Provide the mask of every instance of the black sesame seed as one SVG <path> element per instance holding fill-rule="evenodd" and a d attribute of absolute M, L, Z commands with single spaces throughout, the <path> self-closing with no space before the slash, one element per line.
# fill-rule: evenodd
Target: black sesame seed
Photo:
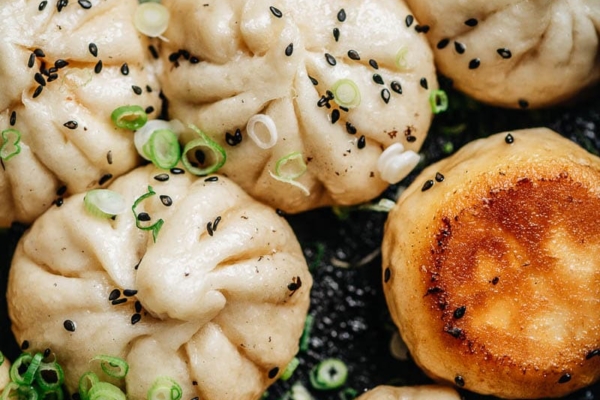
<path fill-rule="evenodd" d="M 563 384 L 569 382 L 571 379 L 571 375 L 569 373 L 565 373 L 559 378 L 558 382 L 559 384 Z"/>
<path fill-rule="evenodd" d="M 155 176 L 154 175 L 154 179 L 161 182 L 164 182 L 169 180 L 169 175 L 165 173 L 161 173 L 163 174 L 159 174 Z"/>
<path fill-rule="evenodd" d="M 448 38 L 444 38 L 439 41 L 436 46 L 438 50 L 439 49 L 444 49 L 449 44 L 449 40 Z"/>
<path fill-rule="evenodd" d="M 235 133 L 233 134 L 232 134 L 227 131 L 225 135 L 226 143 L 231 146 L 235 146 L 242 142 L 243 138 L 240 130 L 236 129 Z"/>
<path fill-rule="evenodd" d="M 178 52 L 174 52 L 169 55 L 168 59 L 170 62 L 174 62 L 178 61 L 179 57 L 180 57 L 180 53 Z"/>
<path fill-rule="evenodd" d="M 63 126 L 67 127 L 69 129 L 73 130 L 77 128 L 78 126 L 78 125 L 77 121 L 72 120 L 63 124 Z"/>
<path fill-rule="evenodd" d="M 384 283 L 386 283 L 390 280 L 391 276 L 391 271 L 389 267 L 387 267 L 384 272 Z"/>
<path fill-rule="evenodd" d="M 192 56 L 191 56 L 189 61 L 190 61 L 191 64 L 196 64 L 200 62 L 200 59 L 198 57 Z"/>
<path fill-rule="evenodd" d="M 444 327 L 444 332 L 448 333 L 449 334 L 455 338 L 459 338 L 461 336 L 462 332 L 463 331 L 459 328 L 455 327 L 446 327 L 445 329 Z"/>
<path fill-rule="evenodd" d="M 423 77 L 423 78 L 420 79 L 420 86 L 424 88 L 424 89 L 428 89 L 428 84 L 427 79 Z"/>
<path fill-rule="evenodd" d="M 462 54 L 466 51 L 466 45 L 462 44 L 464 43 L 456 42 L 455 40 L 454 45 L 455 49 L 457 53 Z"/>
<path fill-rule="evenodd" d="M 218 177 L 216 176 L 210 176 L 212 177 L 205 178 L 204 181 L 207 182 L 214 182 L 218 181 Z"/>
<path fill-rule="evenodd" d="M 213 231 L 216 231 L 219 224 L 222 218 L 221 216 L 218 216 L 213 223 Z"/>
<path fill-rule="evenodd" d="M 346 130 L 348 134 L 356 134 L 357 130 L 350 122 L 346 122 Z"/>
<path fill-rule="evenodd" d="M 141 319 L 141 314 L 137 313 L 136 313 L 132 315 L 131 320 L 131 324 L 134 325 L 140 321 Z"/>
<path fill-rule="evenodd" d="M 119 299 L 112 300 L 111 303 L 113 305 L 119 305 L 127 302 L 127 299 L 125 298 L 117 298 Z"/>
<path fill-rule="evenodd" d="M 62 59 L 57 59 L 54 64 L 55 68 L 60 69 L 65 67 L 69 65 L 69 64 L 66 60 Z M 54 70 L 50 69 L 49 72 L 56 72 L 56 70 Z"/>
<path fill-rule="evenodd" d="M 208 222 L 206 227 L 207 233 L 210 235 L 208 236 L 213 236 L 214 232 L 212 226 L 212 222 Z"/>
<path fill-rule="evenodd" d="M 339 10 L 337 14 L 337 18 L 339 22 L 344 22 L 346 19 L 346 13 L 344 9 L 343 8 Z"/>
<path fill-rule="evenodd" d="M 374 74 L 372 78 L 375 83 L 383 85 L 384 83 L 383 78 L 378 74 Z"/>
<path fill-rule="evenodd" d="M 470 27 L 474 27 L 477 26 L 478 22 L 478 20 L 474 18 L 470 18 L 464 22 L 464 24 Z"/>
<path fill-rule="evenodd" d="M 348 112 L 349 110 L 349 108 L 343 106 L 339 106 L 339 109 L 345 112 Z"/>
<path fill-rule="evenodd" d="M 20 350 L 27 350 L 30 346 L 30 342 L 28 340 L 24 340 L 21 344 L 20 348 L 22 349 Z"/>
<path fill-rule="evenodd" d="M 104 175 L 99 179 L 99 185 L 102 185 L 109 181 L 113 176 L 113 175 L 109 173 Z"/>
<path fill-rule="evenodd" d="M 44 51 L 38 48 L 33 51 L 36 57 L 42 58 L 46 56 L 45 55 Z"/>
<path fill-rule="evenodd" d="M 518 102 L 519 107 L 523 109 L 525 109 L 529 107 L 529 104 L 527 100 L 523 99 L 519 99 Z"/>
<path fill-rule="evenodd" d="M 63 326 L 66 330 L 70 332 L 74 332 L 76 329 L 76 325 L 72 320 L 68 320 L 68 319 L 63 322 Z"/>
<path fill-rule="evenodd" d="M 89 52 L 95 57 L 97 57 L 98 53 L 98 49 L 96 44 L 94 43 L 90 43 L 88 46 Z"/>
<path fill-rule="evenodd" d="M 317 104 L 318 107 L 322 107 L 328 104 L 329 100 L 329 99 L 326 98 L 328 97 L 322 96 L 321 97 L 318 101 Z"/>
<path fill-rule="evenodd" d="M 154 59 L 158 59 L 159 58 L 159 54 L 158 51 L 155 46 L 149 44 L 148 49 Z"/>
<path fill-rule="evenodd" d="M 425 34 L 429 32 L 430 28 L 430 26 L 428 25 L 416 25 L 415 27 L 415 31 L 419 33 L 423 33 Z"/>
<path fill-rule="evenodd" d="M 165 195 L 160 195 L 160 199 L 163 205 L 167 206 L 167 207 L 172 205 L 173 201 L 172 200 L 169 196 Z"/>
<path fill-rule="evenodd" d="M 406 135 L 408 136 L 405 136 L 406 141 L 410 143 L 415 142 L 417 138 L 415 136 L 411 135 Z"/>
<path fill-rule="evenodd" d="M 31 53 L 29 57 L 27 66 L 30 68 L 32 68 L 34 66 L 36 55 L 33 53 Z"/>
<path fill-rule="evenodd" d="M 107 153 L 106 157 L 107 161 L 108 164 L 111 165 L 113 164 L 113 161 L 112 150 L 109 150 Z"/>
<path fill-rule="evenodd" d="M 63 11 L 61 10 L 68 5 L 68 0 L 58 0 L 57 5 L 57 11 L 59 12 Z"/>
<path fill-rule="evenodd" d="M 13 110 L 11 113 L 10 117 L 10 121 L 9 122 L 11 126 L 13 126 L 15 125 L 17 116 L 16 111 Z"/>
<path fill-rule="evenodd" d="M 508 133 L 505 137 L 505 142 L 508 144 L 512 144 L 514 141 L 514 136 L 513 138 L 512 134 Z"/>
<path fill-rule="evenodd" d="M 348 53 L 347 52 L 349 58 L 353 60 L 360 60 L 360 56 L 358 52 L 355 50 L 349 50 Z"/>
<path fill-rule="evenodd" d="M 128 75 L 129 73 L 129 68 L 127 63 L 125 63 L 121 66 L 120 70 L 123 75 Z"/>
<path fill-rule="evenodd" d="M 118 299 L 121 295 L 121 291 L 118 289 L 113 289 L 109 295 L 108 300 L 111 301 Z"/>
<path fill-rule="evenodd" d="M 333 29 L 333 35 L 334 39 L 336 42 L 339 41 L 340 33 L 339 29 L 336 27 L 334 28 Z"/>
<path fill-rule="evenodd" d="M 497 53 L 504 59 L 508 59 L 512 57 L 512 54 L 510 50 L 506 48 L 499 48 L 498 50 L 497 48 Z"/>
<path fill-rule="evenodd" d="M 188 51 L 184 49 L 180 49 L 179 52 L 184 59 L 188 60 L 190 59 L 190 55 L 189 51 Z"/>
<path fill-rule="evenodd" d="M 402 88 L 400 83 L 396 81 L 392 81 L 390 85 L 390 88 L 395 92 L 399 94 L 402 94 Z"/>
<path fill-rule="evenodd" d="M 435 180 L 438 182 L 443 182 L 445 178 L 444 175 L 443 175 L 439 172 L 437 172 L 435 176 Z"/>
<path fill-rule="evenodd" d="M 469 69 L 477 69 L 480 65 L 480 60 L 479 58 L 475 58 L 475 59 L 470 60 L 469 65 Z"/>
<path fill-rule="evenodd" d="M 270 379 L 274 379 L 277 375 L 279 372 L 279 367 L 273 367 L 268 373 L 269 380 Z"/>
<path fill-rule="evenodd" d="M 46 81 L 42 75 L 38 72 L 34 74 L 34 79 L 39 85 L 44 86 L 46 85 Z"/>
<path fill-rule="evenodd" d="M 40 2 L 40 3 L 38 7 L 39 12 L 40 11 L 44 10 L 48 2 L 47 1 L 44 1 Z"/>
<path fill-rule="evenodd" d="M 46 348 L 43 353 L 43 357 L 44 359 L 48 358 L 51 354 L 52 352 L 50 348 Z"/>
<path fill-rule="evenodd" d="M 460 387 L 464 387 L 465 383 L 463 376 L 457 375 L 454 380 L 455 384 Z"/>
<path fill-rule="evenodd" d="M 434 181 L 432 180 L 427 180 L 423 185 L 421 189 L 422 192 L 429 190 L 434 184 Z"/>
<path fill-rule="evenodd" d="M 293 54 L 293 43 L 291 43 L 286 47 L 285 51 L 285 55 L 289 57 L 290 56 Z"/>
<path fill-rule="evenodd" d="M 48 75 L 47 82 L 51 82 L 57 79 L 58 78 L 58 74 L 54 73 Z"/>
<path fill-rule="evenodd" d="M 327 62 L 332 66 L 335 66 L 336 64 L 336 60 L 331 54 L 327 53 L 325 53 L 325 57 Z"/>
<path fill-rule="evenodd" d="M 133 91 L 136 95 L 140 95 L 142 94 L 142 90 L 139 86 L 133 85 L 131 86 Z"/>
<path fill-rule="evenodd" d="M 41 93 L 43 89 L 43 86 L 41 85 L 39 85 L 35 90 L 32 97 L 34 98 L 38 97 Z"/>
<path fill-rule="evenodd" d="M 494 286 L 495 285 L 499 282 L 499 277 L 494 277 L 491 282 Z"/>
<path fill-rule="evenodd" d="M 588 360 L 596 356 L 600 356 L 600 349 L 596 349 L 589 351 L 586 355 L 586 360 Z"/>
<path fill-rule="evenodd" d="M 54 202 L 54 203 L 57 207 L 61 207 L 64 203 L 64 199 L 62 198 L 57 198 Z"/>
<path fill-rule="evenodd" d="M 99 74 L 102 70 L 103 65 L 102 60 L 98 60 L 94 68 L 94 72 L 97 74 Z"/>
<path fill-rule="evenodd" d="M 407 15 L 405 19 L 405 23 L 407 27 L 409 27 L 413 24 L 414 20 L 414 17 L 411 15 Z"/>
<path fill-rule="evenodd" d="M 142 305 L 140 301 L 136 301 L 134 304 L 134 308 L 136 313 L 140 313 L 142 309 Z"/>
<path fill-rule="evenodd" d="M 390 98 L 390 93 L 388 89 L 386 88 L 385 88 L 381 90 L 381 97 L 386 104 L 389 102 Z"/>
<path fill-rule="evenodd" d="M 149 214 L 145 212 L 142 212 L 137 215 L 137 218 L 139 221 L 146 222 L 151 220 L 151 218 Z"/>
<path fill-rule="evenodd" d="M 133 289 L 124 289 L 123 291 L 123 295 L 129 297 L 135 296 L 138 292 L 137 290 Z"/>
<path fill-rule="evenodd" d="M 57 73 L 58 72 L 58 68 L 55 67 L 57 66 L 53 67 L 52 67 L 47 70 L 49 76 L 49 74 Z"/>
<path fill-rule="evenodd" d="M 273 15 L 278 18 L 281 18 L 283 14 L 282 13 L 280 10 L 273 6 L 270 6 L 270 10 Z"/>
<path fill-rule="evenodd" d="M 309 75 L 309 79 L 310 79 L 312 84 L 316 86 L 317 84 L 318 86 L 318 81 L 314 78 L 310 76 Z"/>
<path fill-rule="evenodd" d="M 184 174 L 186 172 L 183 169 L 179 168 L 172 168 L 170 171 L 171 173 L 176 175 L 180 174 Z"/>
<path fill-rule="evenodd" d="M 56 194 L 58 196 L 62 196 L 66 193 L 67 187 L 66 185 L 62 185 L 57 189 Z"/>
<path fill-rule="evenodd" d="M 462 318 L 465 314 L 466 310 L 466 306 L 462 306 L 460 307 L 455 309 L 453 313 L 453 317 L 456 319 L 458 319 Z"/>
<path fill-rule="evenodd" d="M 363 149 L 366 145 L 366 139 L 364 135 L 362 135 L 358 140 L 357 144 L 357 148 L 359 149 Z"/>
<path fill-rule="evenodd" d="M 146 114 L 149 114 L 155 111 L 154 107 L 152 106 L 148 106 L 145 110 Z"/>
<path fill-rule="evenodd" d="M 338 121 L 340 117 L 340 113 L 338 109 L 334 109 L 331 113 L 331 123 L 334 124 Z"/>
<path fill-rule="evenodd" d="M 379 68 L 377 61 L 373 59 L 371 59 L 369 60 L 369 64 L 372 68 L 376 69 L 380 69 Z"/>

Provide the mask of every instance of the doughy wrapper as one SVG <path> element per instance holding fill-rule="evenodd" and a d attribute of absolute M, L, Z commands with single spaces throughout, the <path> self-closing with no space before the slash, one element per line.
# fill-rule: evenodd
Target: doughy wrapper
<path fill-rule="evenodd" d="M 357 400 L 429 400 L 433 399 L 438 400 L 460 400 L 461 398 L 459 394 L 451 387 L 436 385 L 428 385 L 409 387 L 397 387 L 382 385 L 383 386 L 378 386 L 358 397 Z"/>

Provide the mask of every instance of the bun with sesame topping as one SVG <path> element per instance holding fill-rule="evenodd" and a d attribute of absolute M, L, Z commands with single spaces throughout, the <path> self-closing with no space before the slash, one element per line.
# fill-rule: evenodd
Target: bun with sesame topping
<path fill-rule="evenodd" d="M 221 176 L 197 178 L 177 167 L 167 173 L 150 165 L 135 170 L 115 180 L 108 188 L 124 198 L 127 209 L 112 219 L 100 217 L 87 211 L 83 193 L 66 198 L 62 207 L 50 209 L 38 219 L 20 241 L 11 266 L 7 295 L 13 332 L 19 342 L 28 340 L 32 352 L 50 348 L 65 370 L 65 384 L 71 394 L 77 391 L 79 376 L 90 370 L 103 377 L 99 364 L 89 361 L 99 355 L 123 358 L 128 363 L 129 371 L 124 380 L 110 381 L 124 389 L 129 399 L 143 399 L 155 380 L 160 377 L 170 378 L 180 385 L 184 399 L 259 399 L 266 387 L 276 380 L 297 352 L 308 307 L 312 279 L 299 244 L 287 222 L 272 209 L 253 200 L 231 181 Z"/>
<path fill-rule="evenodd" d="M 395 387 L 382 385 L 370 390 L 359 397 L 355 400 L 429 400 L 433 399 L 438 400 L 460 400 L 461 398 L 459 394 L 453 389 L 446 386 L 434 385 L 430 385 L 407 387 Z"/>
<path fill-rule="evenodd" d="M 431 97 L 436 95 L 437 84 L 431 51 L 425 38 L 397 20 L 410 13 L 403 2 L 398 0 L 274 1 L 254 0 L 245 2 L 219 1 L 163 0 L 177 24 L 170 24 L 160 48 L 163 70 L 160 77 L 169 105 L 170 117 L 196 125 L 227 151 L 227 161 L 220 171 L 235 181 L 256 198 L 290 214 L 325 205 L 353 205 L 373 199 L 389 185 L 391 179 L 396 183 L 418 163 L 417 153 L 426 136 L 432 117 Z M 388 179 L 383 179 L 376 163 L 382 152 L 393 144 L 400 144 L 405 154 L 410 152 L 412 157 L 398 161 Z M 300 154 L 296 161 L 306 164 L 306 170 L 291 182 L 277 174 L 278 165 L 291 154 Z M 266 116 L 261 124 L 250 123 L 256 115 Z M 183 134 L 182 139 L 187 142 L 196 136 Z"/>
<path fill-rule="evenodd" d="M 600 42 L 600 3 L 596 0 L 572 0 L 526 1 L 517 0 L 485 1 L 407 0 L 417 17 L 430 27 L 427 37 L 432 45 L 437 66 L 440 72 L 452 79 L 456 87 L 478 100 L 498 106 L 517 108 L 535 108 L 553 105 L 571 98 L 584 89 L 600 81 L 600 60 L 598 53 Z"/>
<path fill-rule="evenodd" d="M 7 227 L 14 221 L 30 223 L 44 211 L 54 205 L 60 205 L 64 196 L 85 191 L 93 187 L 105 186 L 110 180 L 134 168 L 140 160 L 133 144 L 133 132 L 115 127 L 111 120 L 112 110 L 123 105 L 139 105 L 154 117 L 160 110 L 159 87 L 147 58 L 148 41 L 134 28 L 131 18 L 138 4 L 138 0 L 76 1 L 40 2 L 22 0 L 0 1 L 0 38 L 0 133 L 0 205 L 0 227 Z M 127 65 L 127 76 L 120 71 L 123 65 Z M 140 89 L 140 94 L 135 93 L 133 87 Z"/>
<path fill-rule="evenodd" d="M 545 128 L 497 134 L 468 144 L 452 156 L 425 169 L 402 195 L 388 217 L 382 249 L 384 290 L 392 316 L 415 361 L 430 377 L 474 392 L 506 398 L 560 397 L 591 384 L 600 378 L 600 305 L 598 288 L 600 284 L 600 160 L 572 142 Z M 433 180 L 438 173 L 444 180 Z"/>

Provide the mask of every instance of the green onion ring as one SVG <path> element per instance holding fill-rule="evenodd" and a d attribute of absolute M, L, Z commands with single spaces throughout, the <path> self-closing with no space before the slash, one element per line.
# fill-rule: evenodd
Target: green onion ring
<path fill-rule="evenodd" d="M 192 140 L 186 144 L 183 150 L 181 160 L 186 169 L 191 173 L 195 175 L 202 176 L 214 173 L 224 165 L 227 157 L 224 149 L 207 135 L 194 125 L 190 125 L 188 126 L 198 134 L 199 138 Z M 198 168 L 192 165 L 186 154 L 195 147 L 204 147 L 209 149 L 215 158 L 215 163 L 204 168 Z"/>
<path fill-rule="evenodd" d="M 117 127 L 132 130 L 136 130 L 144 126 L 147 121 L 148 117 L 145 111 L 141 106 L 135 105 L 127 105 L 116 108 L 111 114 L 111 118 L 113 122 Z"/>
<path fill-rule="evenodd" d="M 78 389 L 81 400 L 89 400 L 89 393 L 90 389 L 100 381 L 98 377 L 94 372 L 88 371 L 80 377 L 78 385 Z"/>
<path fill-rule="evenodd" d="M 92 385 L 87 394 L 89 400 L 126 400 L 126 396 L 124 392 L 119 388 L 111 383 L 105 382 L 100 381 Z"/>
<path fill-rule="evenodd" d="M 347 379 L 348 371 L 346 364 L 342 361 L 334 358 L 330 358 L 322 361 L 310 371 L 309 378 L 312 386 L 318 390 L 327 390 L 336 389 L 344 385 Z"/>
<path fill-rule="evenodd" d="M 169 169 L 175 167 L 181 158 L 181 148 L 176 134 L 172 131 L 168 129 L 160 129 L 152 132 L 151 136 L 143 147 L 145 155 L 151 160 L 153 164 L 162 169 Z"/>
<path fill-rule="evenodd" d="M 299 347 L 300 351 L 307 351 L 309 347 L 311 333 L 314 323 L 314 316 L 311 314 L 307 314 L 305 322 L 304 327 L 300 341 Z M 317 250 L 324 252 L 324 246 Z"/>
<path fill-rule="evenodd" d="M 181 399 L 182 395 L 182 391 L 181 387 L 177 382 L 172 379 L 168 377 L 160 377 L 155 380 L 152 386 L 149 390 L 147 396 L 147 400 L 162 400 L 166 399 L 171 400 L 177 400 Z"/>
<path fill-rule="evenodd" d="M 299 365 L 299 359 L 295 356 L 288 364 L 285 369 L 280 378 L 281 380 L 286 381 L 290 379 L 295 371 Z"/>
<path fill-rule="evenodd" d="M 281 182 L 290 184 L 301 189 L 306 196 L 310 196 L 310 191 L 302 184 L 294 179 L 296 179 L 303 175 L 306 171 L 307 167 L 303 159 L 302 153 L 298 152 L 293 152 L 278 160 L 275 167 L 275 173 L 269 171 L 272 178 Z M 286 167 L 287 163 L 292 163 Z"/>
<path fill-rule="evenodd" d="M 125 211 L 127 207 L 125 200 L 122 195 L 117 192 L 107 189 L 95 189 L 87 192 L 83 200 L 86 211 L 95 216 L 101 218 L 111 218 Z"/>
<path fill-rule="evenodd" d="M 44 391 L 49 391 L 59 389 L 64 382 L 64 372 L 62 368 L 56 361 L 47 363 L 42 362 L 36 372 L 35 377 L 35 381 L 40 388 Z M 46 378 L 50 376 L 53 377 L 53 380 L 49 380 Z"/>
<path fill-rule="evenodd" d="M 19 144 L 21 139 L 21 132 L 15 129 L 6 129 L 1 132 L 3 143 L 0 149 L 0 159 L 7 161 L 13 157 L 21 152 L 21 148 Z M 11 134 L 15 137 L 10 138 Z"/>
<path fill-rule="evenodd" d="M 124 359 L 105 355 L 98 355 L 91 359 L 94 360 L 98 360 L 101 362 L 100 366 L 104 373 L 111 377 L 120 379 L 125 377 L 128 373 L 129 367 L 128 363 Z"/>
<path fill-rule="evenodd" d="M 139 223 L 143 221 L 139 221 L 138 215 L 135 210 L 138 205 L 144 200 L 152 196 L 156 195 L 156 193 L 151 186 L 148 186 L 148 192 L 138 198 L 134 203 L 132 207 L 132 211 L 134 215 L 136 222 L 136 228 L 143 230 L 148 230 L 152 231 L 153 239 L 156 243 L 156 239 L 161 228 L 164 223 L 164 219 L 160 219 L 152 225 L 144 227 Z"/>
<path fill-rule="evenodd" d="M 332 87 L 331 92 L 333 93 L 335 102 L 342 107 L 351 108 L 357 107 L 360 104 L 361 100 L 360 90 L 359 89 L 355 82 L 349 79 L 341 79 L 336 81 Z"/>
<path fill-rule="evenodd" d="M 20 385 L 31 385 L 35 377 L 35 374 L 40 364 L 43 357 L 42 353 L 36 353 L 33 357 L 28 353 L 24 353 L 19 356 L 11 366 L 9 373 L 11 380 L 16 383 Z M 24 374 L 22 376 L 19 370 L 26 365 L 27 368 Z"/>
<path fill-rule="evenodd" d="M 447 94 L 442 90 L 433 90 L 430 94 L 429 99 L 430 105 L 433 113 L 438 114 L 447 110 L 449 102 Z"/>

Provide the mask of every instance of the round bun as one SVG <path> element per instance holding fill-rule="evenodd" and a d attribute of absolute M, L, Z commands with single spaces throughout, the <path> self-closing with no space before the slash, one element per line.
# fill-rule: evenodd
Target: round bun
<path fill-rule="evenodd" d="M 422 24 L 429 27 L 428 38 L 433 48 L 437 67 L 441 73 L 452 79 L 456 87 L 478 100 L 495 105 L 514 108 L 540 107 L 552 105 L 570 98 L 585 88 L 600 80 L 600 60 L 598 56 L 600 16 L 600 3 L 596 0 L 573 0 L 531 1 L 509 0 L 498 1 L 474 0 L 470 1 L 420 0 L 406 0 Z"/>
<path fill-rule="evenodd" d="M 386 223 L 383 245 L 383 275 L 385 295 L 393 318 L 416 363 L 431 377 L 475 392 L 507 398 L 534 398 L 563 396 L 600 379 L 600 296 L 600 223 L 600 160 L 572 142 L 547 129 L 541 128 L 499 134 L 472 142 L 450 157 L 426 168 L 402 195 Z"/>
<path fill-rule="evenodd" d="M 6 16 L 0 26 L 0 81 L 3 85 L 0 100 L 0 131 L 14 129 L 20 132 L 19 153 L 1 161 L 0 174 L 0 227 L 7 227 L 14 221 L 30 223 L 63 196 L 105 185 L 113 178 L 133 169 L 140 161 L 133 143 L 132 132 L 115 127 L 110 115 L 118 106 L 137 105 L 149 110 L 151 118 L 160 112 L 159 88 L 151 67 L 147 63 L 147 41 L 133 26 L 132 17 L 138 4 L 136 0 L 120 0 L 94 1 L 91 8 L 85 9 L 76 2 L 61 6 L 49 3 L 40 11 L 40 3 L 23 0 L 0 1 L 0 15 Z M 128 69 L 127 76 L 122 73 L 124 63 Z M 15 141 L 15 135 L 7 135 L 8 141 Z M 0 135 L 0 146 L 7 143 Z"/>
<path fill-rule="evenodd" d="M 127 211 L 113 220 L 93 216 L 85 208 L 82 194 L 69 197 L 61 207 L 52 208 L 38 219 L 20 241 L 11 266 L 7 295 L 13 331 L 18 342 L 29 341 L 32 351 L 52 350 L 65 370 L 65 383 L 71 393 L 77 392 L 78 377 L 90 370 L 105 378 L 98 364 L 90 361 L 97 355 L 121 356 L 130 366 L 125 381 L 116 381 L 131 399 L 143 399 L 157 377 L 170 377 L 180 384 L 185 399 L 258 399 L 268 385 L 275 381 L 296 353 L 309 303 L 309 293 L 312 280 L 300 247 L 288 223 L 272 209 L 253 200 L 236 185 L 223 177 L 196 178 L 190 174 L 166 173 L 150 165 L 135 170 L 117 179 L 109 188 L 125 197 Z M 152 232 L 137 228 L 135 213 L 140 226 L 164 221 L 154 241 Z"/>
<path fill-rule="evenodd" d="M 429 400 L 433 399 L 438 400 L 460 400 L 461 398 L 459 394 L 453 389 L 447 386 L 433 385 L 429 385 L 409 387 L 395 387 L 382 385 L 370 390 L 356 399 L 359 400 Z"/>
<path fill-rule="evenodd" d="M 255 198 L 287 212 L 296 212 L 331 204 L 357 204 L 375 198 L 390 184 L 380 177 L 376 162 L 383 150 L 395 143 L 401 144 L 404 150 L 418 151 L 426 136 L 433 115 L 429 100 L 437 86 L 432 54 L 425 37 L 397 21 L 410 13 L 400 0 L 270 1 L 255 0 L 243 2 L 223 1 L 168 0 L 163 2 L 170 10 L 173 22 L 164 35 L 169 40 L 162 43 L 160 52 L 164 71 L 159 75 L 164 92 L 169 101 L 169 116 L 196 125 L 223 147 L 227 153 L 227 161 L 220 171 L 238 183 Z M 300 152 L 308 170 L 296 180 L 310 192 L 272 178 L 278 161 L 294 152 Z M 279 133 L 275 146 L 266 149 L 260 148 L 251 138 L 246 128 L 250 120 L 257 114 L 268 115 Z M 333 99 L 334 86 L 344 79 L 352 80 L 360 95 L 360 104 Z M 257 124 L 256 132 L 266 142 L 263 124 Z M 182 140 L 187 142 L 197 136 L 184 134 Z"/>

